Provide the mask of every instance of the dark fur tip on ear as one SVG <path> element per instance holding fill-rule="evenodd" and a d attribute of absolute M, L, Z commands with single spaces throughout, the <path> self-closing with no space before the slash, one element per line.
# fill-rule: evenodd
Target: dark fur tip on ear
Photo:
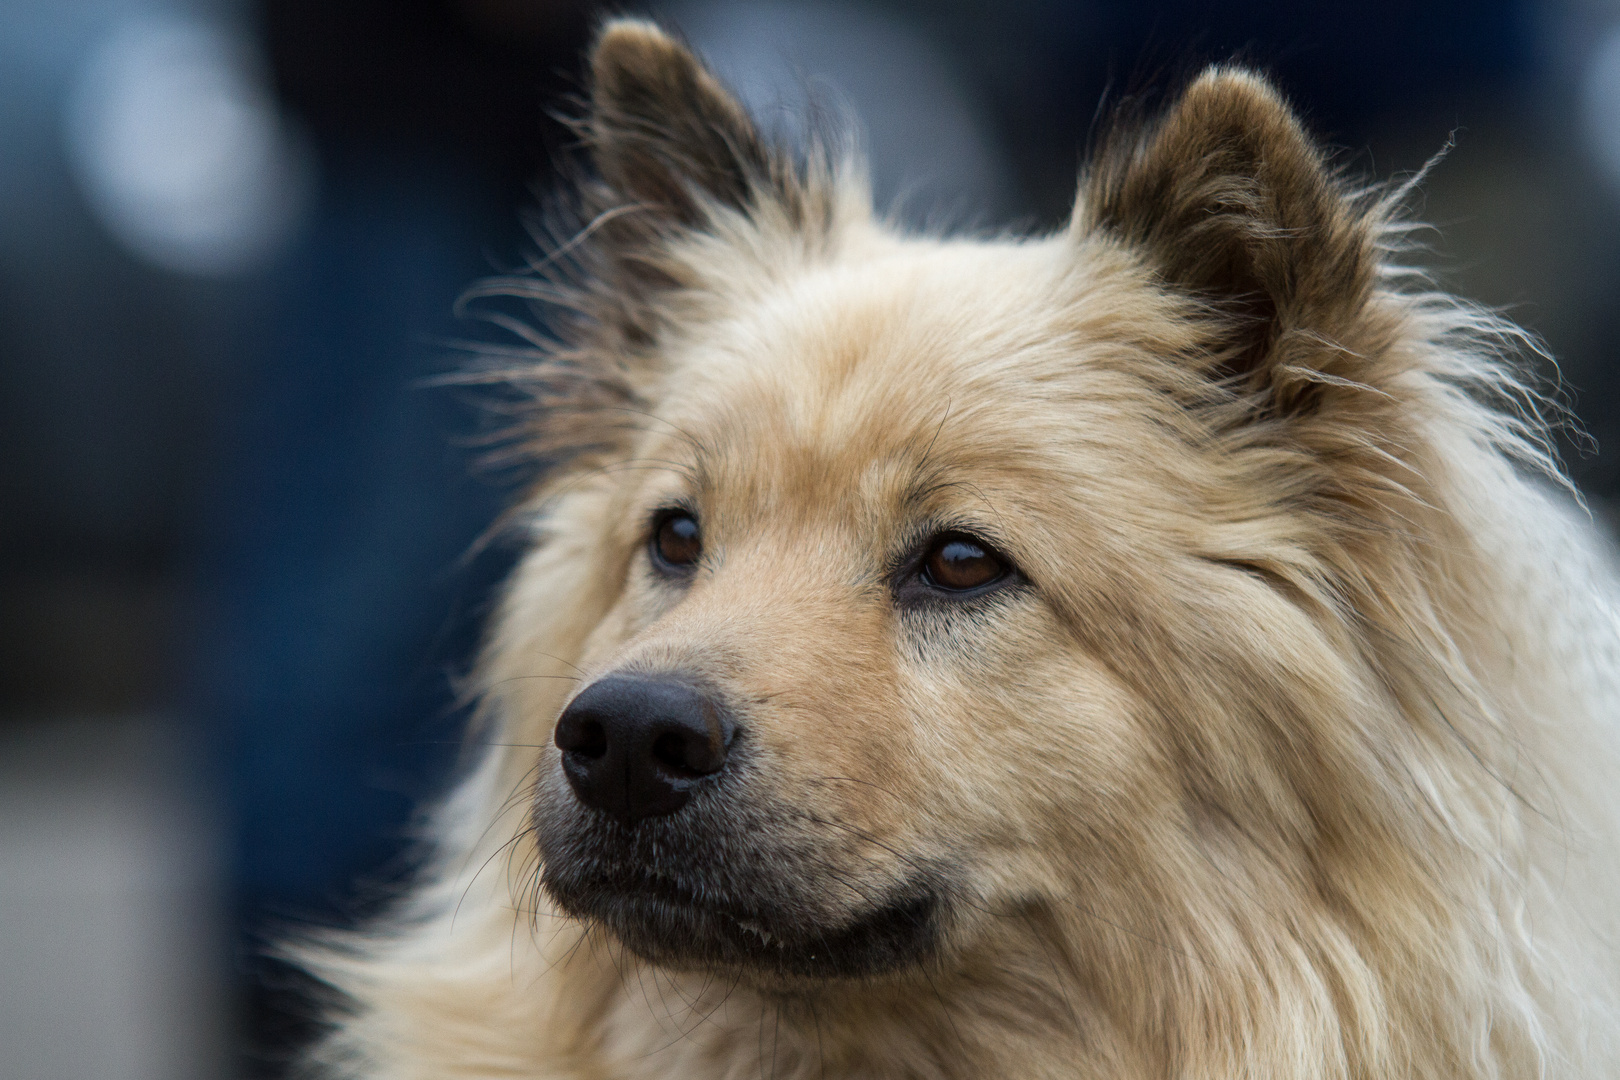
<path fill-rule="evenodd" d="M 1245 375 L 1263 366 L 1275 341 L 1291 330 L 1308 330 L 1335 338 L 1363 307 L 1376 280 L 1377 252 L 1373 224 L 1352 203 L 1329 168 L 1323 154 L 1279 92 L 1261 75 L 1241 68 L 1211 67 L 1196 79 L 1156 125 L 1106 138 L 1083 181 L 1074 219 L 1077 231 L 1105 231 L 1142 248 L 1165 281 L 1210 300 L 1235 315 L 1233 339 L 1224 350 L 1226 372 Z"/>
<path fill-rule="evenodd" d="M 602 178 L 629 199 L 670 214 L 684 224 L 695 224 L 701 215 L 701 202 L 709 199 L 738 209 L 745 207 L 757 187 L 772 177 L 772 156 L 744 109 L 686 47 L 648 20 L 618 19 L 606 22 L 591 54 L 592 93 L 587 133 Z"/>

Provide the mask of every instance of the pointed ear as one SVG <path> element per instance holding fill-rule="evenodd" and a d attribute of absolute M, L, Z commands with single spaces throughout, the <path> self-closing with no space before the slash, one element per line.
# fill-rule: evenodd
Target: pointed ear
<path fill-rule="evenodd" d="M 1339 355 L 1354 347 L 1358 320 L 1375 285 L 1378 261 L 1374 223 L 1351 203 L 1289 106 L 1263 77 L 1241 69 L 1211 68 L 1194 81 L 1154 128 L 1107 142 L 1083 181 L 1074 219 L 1077 231 L 1105 231 L 1142 250 L 1164 282 L 1210 301 L 1223 316 L 1210 351 L 1217 361 L 1217 374 L 1249 378 L 1251 387 L 1263 387 L 1280 367 L 1308 364 L 1321 370 L 1324 341 L 1340 343 Z M 1355 379 L 1355 373 L 1323 371 L 1323 375 Z"/>
<path fill-rule="evenodd" d="M 700 224 L 706 201 L 741 210 L 763 193 L 785 194 L 792 171 L 767 145 L 744 109 L 688 49 L 649 21 L 620 18 L 606 23 L 590 57 L 592 91 L 586 132 L 600 175 L 625 201 L 640 204 L 686 227 Z"/>

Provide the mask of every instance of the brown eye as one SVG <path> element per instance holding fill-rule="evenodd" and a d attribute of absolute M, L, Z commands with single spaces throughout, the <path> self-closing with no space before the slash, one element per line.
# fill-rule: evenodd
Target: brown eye
<path fill-rule="evenodd" d="M 695 518 L 686 512 L 672 511 L 661 517 L 656 526 L 651 545 L 652 554 L 655 564 L 666 570 L 681 571 L 689 568 L 696 563 L 702 553 L 702 545 L 700 528 Z"/>
<path fill-rule="evenodd" d="M 927 583 L 937 588 L 949 591 L 964 591 L 976 589 L 998 580 L 1007 573 L 1007 565 L 985 546 L 971 537 L 959 535 L 950 535 L 935 539 L 923 562 L 923 576 Z"/>

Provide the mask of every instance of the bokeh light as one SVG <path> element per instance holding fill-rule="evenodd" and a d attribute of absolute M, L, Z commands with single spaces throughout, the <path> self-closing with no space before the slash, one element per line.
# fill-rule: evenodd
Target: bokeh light
<path fill-rule="evenodd" d="M 1599 36 L 1586 65 L 1581 90 L 1582 122 L 1591 151 L 1612 180 L 1620 187 L 1620 20 Z"/>
<path fill-rule="evenodd" d="M 309 205 L 312 162 L 307 150 L 282 118 L 260 75 L 250 42 L 213 23 L 174 15 L 137 17 L 114 30 L 85 60 L 67 102 L 65 132 L 75 176 L 102 224 L 136 255 L 160 267 L 201 276 L 240 273 L 264 264 L 285 242 Z"/>

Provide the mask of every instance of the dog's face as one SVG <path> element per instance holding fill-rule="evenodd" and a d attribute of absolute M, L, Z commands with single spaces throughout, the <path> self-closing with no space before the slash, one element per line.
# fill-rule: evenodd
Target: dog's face
<path fill-rule="evenodd" d="M 974 948 L 1021 919 L 1083 911 L 1121 947 L 1168 933 L 1219 894 L 1288 887 L 1358 787 L 1342 777 L 1377 772 L 1362 742 L 1305 714 L 1342 707 L 1346 726 L 1379 694 L 1315 613 L 1308 445 L 1342 427 L 1332 378 L 1285 386 L 1290 355 L 1309 330 L 1354 341 L 1373 257 L 1297 127 L 1269 90 L 1242 75 L 1205 78 L 1156 137 L 1095 176 L 1070 231 L 1036 243 L 905 240 L 814 200 L 685 51 L 646 27 L 619 26 L 598 47 L 592 137 L 612 194 L 664 214 L 654 228 L 604 241 L 625 324 L 580 350 L 629 380 L 616 405 L 590 414 L 626 434 L 547 492 L 590 505 L 587 566 L 604 598 L 576 658 L 583 680 L 545 727 L 532 812 L 547 892 L 564 911 L 602 926 L 646 960 L 787 982 L 896 973 Z M 498 632 L 517 642 L 552 600 L 519 580 Z M 504 670 L 553 670 L 513 645 Z M 1220 186 L 1243 169 L 1249 187 Z"/>
<path fill-rule="evenodd" d="M 1159 750 L 1142 739 L 1141 706 L 1068 604 L 1072 595 L 1116 592 L 1156 557 L 1114 536 L 1126 523 L 1152 520 L 1131 459 L 1155 454 L 1162 435 L 1111 416 L 1139 389 L 1109 367 L 1119 299 L 1095 281 L 1097 321 L 1054 295 L 1086 284 L 1060 276 L 1056 252 L 1038 247 L 893 246 L 854 267 L 809 274 L 667 351 L 671 385 L 615 483 L 614 570 L 625 582 L 581 663 L 594 679 L 565 711 L 540 787 L 537 817 L 549 891 L 573 912 L 600 919 L 634 949 L 663 961 L 745 962 L 802 974 L 861 974 L 920 959 L 970 914 L 1036 893 L 1059 872 L 1042 853 L 1076 855 L 1097 823 L 1163 799 Z"/>

